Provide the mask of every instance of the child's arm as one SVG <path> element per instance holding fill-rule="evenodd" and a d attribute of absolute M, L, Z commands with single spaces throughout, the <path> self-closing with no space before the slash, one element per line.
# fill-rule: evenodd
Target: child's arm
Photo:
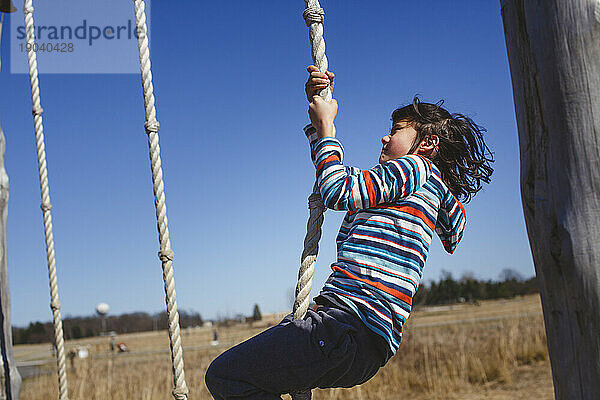
<path fill-rule="evenodd" d="M 440 238 L 445 249 L 449 253 L 453 253 L 455 250 L 462 237 L 466 221 L 466 214 L 463 205 L 454 197 L 450 191 L 447 192 L 440 206 L 438 217 L 435 229 Z"/>
<path fill-rule="evenodd" d="M 412 194 L 426 182 L 431 173 L 431 164 L 426 158 L 416 155 L 410 155 L 378 165 L 369 170 L 362 171 L 352 167 L 346 167 L 342 164 L 343 150 L 341 144 L 335 137 L 334 121 L 337 114 L 338 105 L 334 98 L 329 102 L 314 94 L 329 81 L 333 84 L 334 74 L 322 74 L 313 66 L 307 69 L 311 75 L 306 86 L 307 97 L 311 100 L 308 111 L 311 123 L 305 130 L 311 145 L 311 156 L 317 170 L 317 182 L 325 205 L 329 208 L 337 210 L 352 210 L 373 207 L 379 204 L 390 202 Z"/>
<path fill-rule="evenodd" d="M 311 157 L 317 170 L 317 181 L 324 202 L 329 209 L 354 211 L 353 210 L 373 207 L 380 204 L 389 203 L 407 196 L 413 193 L 425 183 L 431 174 L 431 164 L 426 158 L 416 155 L 410 155 L 378 165 L 368 170 L 363 170 L 353 167 L 347 167 L 342 164 L 343 156 L 343 149 L 341 144 L 337 139 L 330 137 L 321 138 L 312 125 L 305 127 L 305 132 L 310 141 L 311 151 Z"/>

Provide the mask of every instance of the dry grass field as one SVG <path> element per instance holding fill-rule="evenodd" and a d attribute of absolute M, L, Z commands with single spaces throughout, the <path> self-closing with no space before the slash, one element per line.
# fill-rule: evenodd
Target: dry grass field
<path fill-rule="evenodd" d="M 476 305 L 468 304 L 423 308 L 414 311 L 406 327 L 403 343 L 397 355 L 369 382 L 351 389 L 314 390 L 314 400 L 329 399 L 441 399 L 489 400 L 512 399 L 519 397 L 540 400 L 554 398 L 539 296 L 527 296 L 510 300 L 486 301 Z M 75 360 L 68 372 L 70 400 L 171 399 L 171 373 L 167 332 L 163 331 L 118 336 L 117 341 L 124 341 L 130 349 L 129 353 L 114 354 L 108 353 L 108 338 L 93 338 L 67 342 L 67 348 L 83 345 L 89 345 L 90 357 Z M 211 346 L 213 328 L 187 329 L 183 333 L 186 380 L 190 389 L 190 399 L 211 399 L 203 382 L 204 373 L 212 359 L 225 349 L 259 332 L 278 320 L 279 316 L 273 316 L 251 326 L 244 324 L 218 329 L 220 342 L 219 346 Z M 46 359 L 52 362 L 39 367 L 44 374 L 23 380 L 22 400 L 44 400 L 57 398 L 56 368 L 51 359 L 50 344 L 40 345 L 16 346 L 15 354 L 19 363 Z"/>

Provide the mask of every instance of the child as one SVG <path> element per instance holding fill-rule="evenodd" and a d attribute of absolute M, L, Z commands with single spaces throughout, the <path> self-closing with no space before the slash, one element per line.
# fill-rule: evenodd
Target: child
<path fill-rule="evenodd" d="M 396 352 L 400 344 L 403 326 L 410 312 L 434 231 L 439 235 L 446 251 L 453 253 L 462 236 L 465 223 L 465 211 L 458 199 L 468 200 L 490 180 L 492 156 L 483 139 L 482 128 L 462 114 L 451 114 L 438 104 L 421 103 L 416 96 L 412 104 L 395 110 L 392 114 L 392 130 L 381 139 L 383 146 L 377 166 L 365 171 L 342 165 L 343 148 L 335 136 L 333 124 L 337 111 L 337 101 L 328 102 L 315 95 L 334 82 L 334 73 L 321 74 L 315 66 L 310 66 L 306 88 L 311 124 L 305 128 L 317 174 L 318 185 L 325 204 L 330 209 L 347 211 L 337 238 L 337 260 L 331 267 L 333 271 L 315 302 L 317 307 L 308 311 L 304 320 L 293 320 L 289 315 L 279 324 L 221 354 L 210 366 L 205 377 L 207 386 L 215 399 L 280 399 L 281 394 L 308 388 L 350 387 L 368 381 Z"/>

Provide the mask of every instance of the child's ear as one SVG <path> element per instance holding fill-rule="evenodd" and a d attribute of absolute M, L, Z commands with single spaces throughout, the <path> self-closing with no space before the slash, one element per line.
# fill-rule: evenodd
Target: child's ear
<path fill-rule="evenodd" d="M 426 156 L 434 156 L 437 151 L 439 143 L 439 139 L 438 135 L 432 134 L 426 136 L 421 142 L 416 153 Z"/>

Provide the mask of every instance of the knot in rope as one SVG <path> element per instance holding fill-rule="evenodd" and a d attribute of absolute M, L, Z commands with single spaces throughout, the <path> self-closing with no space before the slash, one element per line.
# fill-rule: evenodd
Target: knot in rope
<path fill-rule="evenodd" d="M 33 6 L 29 5 L 25 5 L 23 9 L 24 14 L 32 14 L 34 10 Z"/>
<path fill-rule="evenodd" d="M 159 131 L 160 124 L 159 123 L 157 120 L 152 120 L 145 123 L 145 128 L 147 133 L 153 132 L 156 133 Z"/>
<path fill-rule="evenodd" d="M 52 209 L 52 205 L 49 203 L 44 202 L 42 203 L 41 203 L 40 207 L 44 212 L 49 211 Z"/>
<path fill-rule="evenodd" d="M 37 116 L 42 115 L 43 111 L 44 111 L 42 107 L 40 106 L 33 106 L 32 110 L 32 114 L 33 116 Z"/>
<path fill-rule="evenodd" d="M 177 400 L 187 400 L 187 396 L 189 392 L 188 388 L 186 387 L 177 387 L 172 391 L 173 397 Z"/>
<path fill-rule="evenodd" d="M 61 306 L 61 304 L 59 300 L 53 300 L 50 304 L 50 308 L 54 311 L 60 310 Z"/>
<path fill-rule="evenodd" d="M 323 23 L 324 19 L 324 12 L 323 8 L 311 6 L 305 9 L 302 15 L 306 23 L 307 27 L 314 23 Z"/>
<path fill-rule="evenodd" d="M 308 203 L 309 209 L 317 209 L 326 210 L 326 206 L 323 202 L 321 195 L 319 193 L 315 193 L 313 192 L 308 198 Z"/>
<path fill-rule="evenodd" d="M 160 259 L 162 262 L 173 261 L 174 256 L 174 252 L 170 249 L 161 250 L 158 252 L 158 255 Z"/>

